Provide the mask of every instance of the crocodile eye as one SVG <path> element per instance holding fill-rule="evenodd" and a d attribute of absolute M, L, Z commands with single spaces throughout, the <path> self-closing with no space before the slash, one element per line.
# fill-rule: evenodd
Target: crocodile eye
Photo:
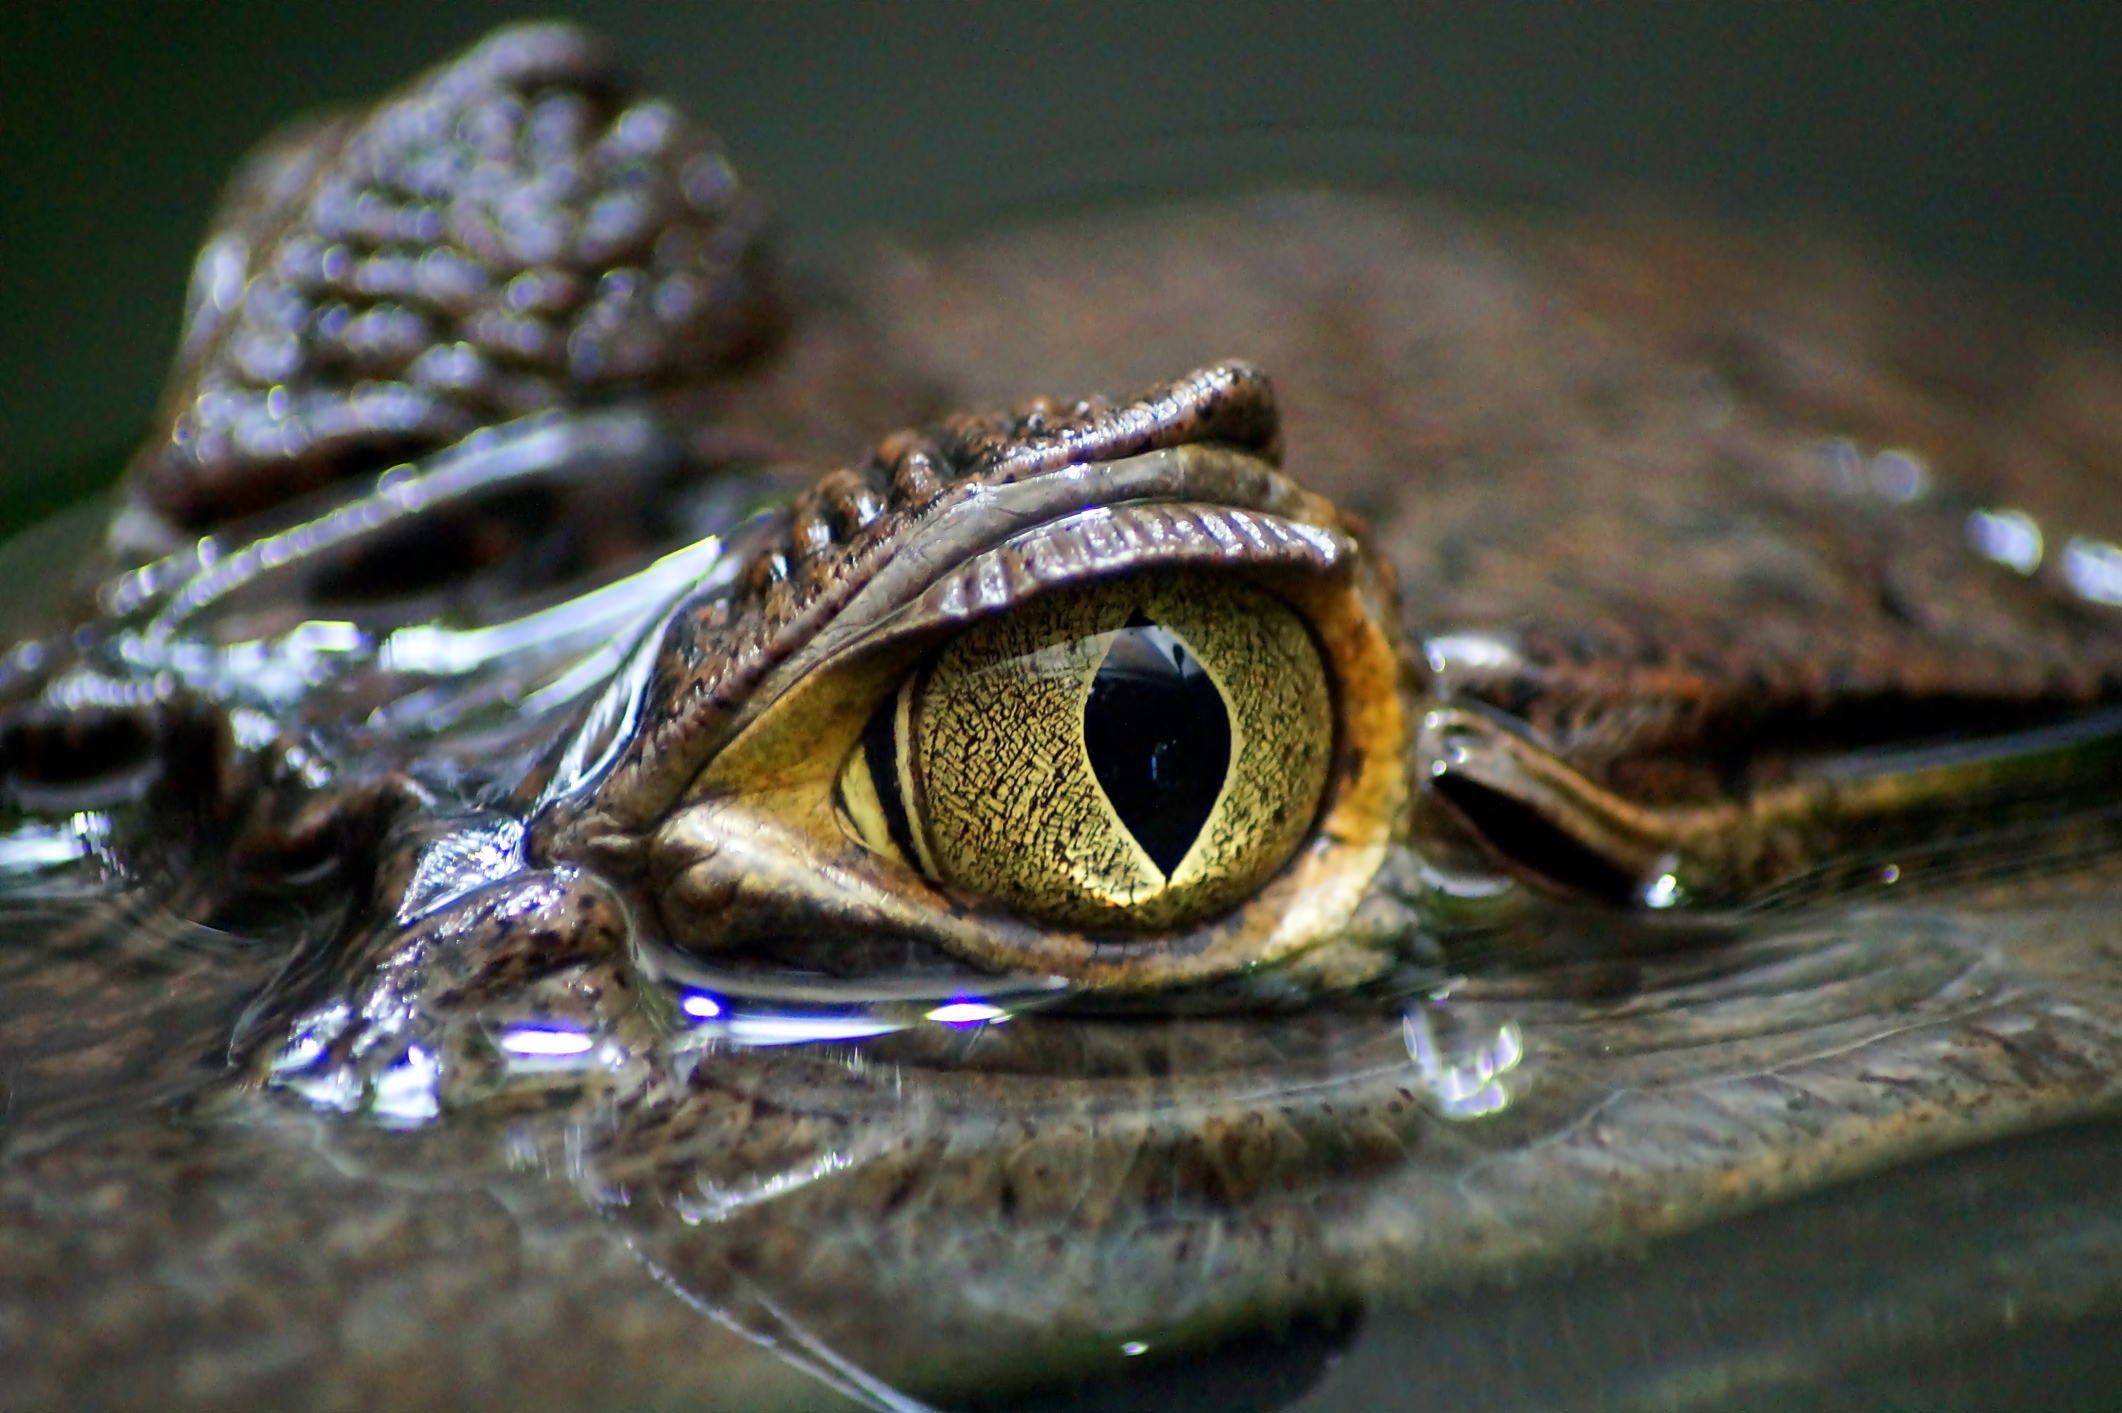
<path fill-rule="evenodd" d="M 1308 834 L 1318 810 L 1333 750 L 1334 716 L 1325 670 L 1308 629 L 1290 608 L 1263 592 L 1213 576 L 1182 571 L 1150 574 L 1041 597 L 965 631 L 918 669 L 878 711 L 840 773 L 836 800 L 845 829 L 869 847 L 939 880 L 977 891 L 1027 916 L 1092 930 L 1173 928 L 1240 902 L 1283 865 Z"/>

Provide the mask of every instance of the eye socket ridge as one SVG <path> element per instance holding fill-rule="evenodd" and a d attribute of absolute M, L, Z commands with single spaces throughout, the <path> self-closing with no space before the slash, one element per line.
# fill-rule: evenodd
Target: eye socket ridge
<path fill-rule="evenodd" d="M 882 655 L 908 662 L 940 637 L 1027 594 L 1176 559 L 1317 571 L 1352 565 L 1363 556 L 1332 505 L 1247 451 L 1209 442 L 1171 446 L 1108 462 L 1076 464 L 1013 479 L 960 481 L 930 504 L 822 551 L 790 579 L 762 586 L 742 575 L 738 591 L 718 608 L 679 616 L 657 646 L 655 677 L 639 736 L 600 779 L 544 812 L 533 832 L 539 858 L 593 857 L 628 869 L 643 864 L 669 814 L 726 779 L 757 778 L 761 744 L 785 733 L 777 722 L 824 677 L 866 672 L 862 661 Z M 816 778 L 792 761 L 859 733 L 868 705 L 852 724 L 814 698 L 799 709 L 800 740 L 774 742 L 776 779 Z M 1104 509 L 1132 526 L 1071 566 L 1051 551 L 1081 515 Z M 981 592 L 952 596 L 950 583 L 979 565 Z M 1026 574 L 1022 561 L 1035 555 L 1043 561 L 1039 573 Z"/>
<path fill-rule="evenodd" d="M 765 935 L 759 906 L 734 907 L 736 898 L 770 901 L 787 916 L 832 917 L 839 926 L 922 938 L 986 970 L 1062 976 L 1077 984 L 1133 990 L 1183 986 L 1324 951 L 1349 964 L 1339 938 L 1373 880 L 1409 804 L 1404 768 L 1408 715 L 1423 689 L 1403 656 L 1392 580 L 1325 502 L 1249 458 L 1212 452 L 1201 464 L 1236 487 L 1231 500 L 1178 500 L 1153 494 L 1082 509 L 1083 479 L 1072 472 L 996 488 L 980 498 L 990 524 L 1013 519 L 1005 534 L 943 534 L 898 546 L 901 558 L 868 579 L 808 641 L 764 675 L 717 744 L 647 829 L 642 863 L 671 936 L 688 947 L 717 952 Z M 1028 907 L 962 877 L 949 884 L 898 845 L 868 846 L 891 829 L 850 830 L 836 784 L 876 716 L 940 650 L 983 623 L 1006 621 L 1066 592 L 1171 569 L 1258 590 L 1280 601 L 1308 633 L 1331 681 L 1332 768 L 1311 826 L 1281 870 L 1214 907 L 1202 905 L 1115 930 L 1110 908 L 1090 917 Z M 1032 488 L 1049 514 L 1001 513 Z M 1051 484 L 1074 478 L 1075 508 L 1067 507 Z"/>

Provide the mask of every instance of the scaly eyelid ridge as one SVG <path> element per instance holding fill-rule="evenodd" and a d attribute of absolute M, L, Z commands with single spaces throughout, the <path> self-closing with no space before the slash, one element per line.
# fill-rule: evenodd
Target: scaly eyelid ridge
<path fill-rule="evenodd" d="M 1142 502 L 1075 513 L 1017 535 L 928 582 L 925 591 L 880 618 L 863 635 L 848 634 L 834 655 L 791 658 L 761 690 L 748 718 L 683 791 L 680 801 L 773 781 L 815 780 L 821 772 L 805 758 L 834 749 L 826 779 L 830 780 L 876 704 L 921 654 L 956 633 L 1045 594 L 1134 572 L 1195 567 L 1229 570 L 1234 575 L 1313 579 L 1337 576 L 1353 565 L 1356 542 L 1339 532 L 1250 511 L 1234 527 L 1227 507 L 1189 503 Z M 1241 554 L 1204 522 L 1243 542 Z M 859 722 L 847 704 L 860 697 Z"/>

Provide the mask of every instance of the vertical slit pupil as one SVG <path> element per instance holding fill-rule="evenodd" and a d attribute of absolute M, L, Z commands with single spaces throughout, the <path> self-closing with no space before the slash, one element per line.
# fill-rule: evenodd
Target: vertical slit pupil
<path fill-rule="evenodd" d="M 1185 857 L 1213 809 L 1229 769 L 1231 737 L 1227 707 L 1213 679 L 1174 633 L 1137 612 L 1115 636 L 1094 678 L 1084 705 L 1083 736 L 1092 771 L 1124 824 L 1167 879 Z"/>

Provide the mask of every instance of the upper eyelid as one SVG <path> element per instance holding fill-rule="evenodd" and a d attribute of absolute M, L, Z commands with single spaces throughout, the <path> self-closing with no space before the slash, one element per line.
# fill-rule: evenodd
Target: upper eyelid
<path fill-rule="evenodd" d="M 906 665 L 956 633 L 1050 593 L 1135 572 L 1191 567 L 1324 578 L 1352 569 L 1361 552 L 1356 542 L 1341 532 L 1239 507 L 1180 501 L 1135 501 L 1063 515 L 1001 541 L 926 582 L 923 588 L 887 612 L 865 613 L 856 603 L 841 607 L 842 618 L 871 620 L 836 634 L 830 624 L 773 670 L 773 676 L 739 711 L 724 746 L 731 744 L 774 711 L 779 702 L 813 676 L 886 655 L 905 654 Z M 1203 521 L 1217 522 L 1248 547 L 1235 555 L 1203 527 Z"/>
<path fill-rule="evenodd" d="M 862 640 L 867 648 L 891 638 L 938 636 L 1018 607 L 1048 593 L 1150 569 L 1206 568 L 1330 575 L 1344 568 L 1358 552 L 1355 541 L 1337 531 L 1240 509 L 1196 503 L 1140 502 L 1092 509 L 1035 527 L 969 560 L 940 577 Z M 1226 547 L 1235 539 L 1246 547 L 1237 554 Z"/>

